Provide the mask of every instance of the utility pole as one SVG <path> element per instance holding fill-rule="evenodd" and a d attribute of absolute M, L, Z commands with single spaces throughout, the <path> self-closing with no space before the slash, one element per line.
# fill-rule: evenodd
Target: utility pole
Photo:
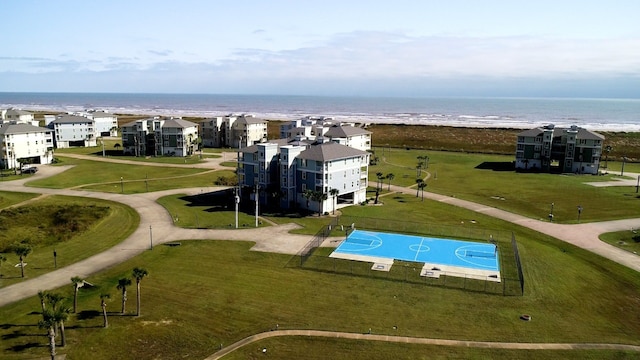
<path fill-rule="evenodd" d="M 234 189 L 235 197 L 235 228 L 238 229 L 238 216 L 239 204 L 240 200 L 238 188 L 237 187 Z"/>
<path fill-rule="evenodd" d="M 255 199 L 255 226 L 257 229 L 258 225 L 258 221 L 259 207 L 259 186 L 260 185 L 256 184 Z"/>

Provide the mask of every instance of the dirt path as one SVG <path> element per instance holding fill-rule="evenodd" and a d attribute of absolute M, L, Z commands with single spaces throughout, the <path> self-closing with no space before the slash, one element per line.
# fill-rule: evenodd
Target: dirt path
<path fill-rule="evenodd" d="M 287 336 L 297 336 L 320 337 L 372 341 L 379 341 L 399 343 L 462 347 L 504 349 L 531 350 L 574 350 L 578 349 L 585 350 L 607 350 L 630 351 L 640 352 L 640 346 L 620 344 L 582 343 L 526 343 L 494 342 L 472 341 L 409 337 L 382 335 L 324 331 L 310 330 L 278 330 L 274 331 L 266 332 L 250 336 L 222 349 L 204 360 L 216 360 L 221 358 L 244 346 L 269 338 Z M 267 353 L 272 355 L 268 349 L 265 349 Z"/>

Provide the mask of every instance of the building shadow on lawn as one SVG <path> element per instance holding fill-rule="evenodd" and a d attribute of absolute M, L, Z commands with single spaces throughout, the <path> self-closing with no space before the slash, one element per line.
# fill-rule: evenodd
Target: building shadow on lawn
<path fill-rule="evenodd" d="M 229 211 L 233 209 L 235 205 L 234 201 L 233 192 L 232 190 L 221 190 L 219 191 L 180 197 L 180 200 L 187 202 L 186 206 L 191 207 L 207 207 L 204 211 L 208 212 Z"/>
<path fill-rule="evenodd" d="M 474 167 L 477 169 L 485 170 L 500 171 L 515 171 L 515 166 L 513 162 L 484 162 Z"/>

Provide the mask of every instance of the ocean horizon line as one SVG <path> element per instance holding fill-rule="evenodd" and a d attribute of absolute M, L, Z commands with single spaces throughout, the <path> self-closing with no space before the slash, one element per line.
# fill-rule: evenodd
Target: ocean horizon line
<path fill-rule="evenodd" d="M 640 99 L 568 98 L 541 98 L 424 97 L 395 97 L 290 95 L 208 94 L 138 93 L 96 93 L 22 92 L 14 93 L 0 92 L 0 108 L 14 107 L 25 110 L 57 113 L 80 112 L 88 109 L 103 110 L 116 114 L 207 118 L 232 114 L 252 114 L 263 119 L 289 121 L 308 116 L 327 116 L 342 122 L 453 126 L 458 127 L 527 129 L 553 124 L 559 127 L 568 127 L 574 125 L 595 131 L 615 131 L 640 132 Z"/>

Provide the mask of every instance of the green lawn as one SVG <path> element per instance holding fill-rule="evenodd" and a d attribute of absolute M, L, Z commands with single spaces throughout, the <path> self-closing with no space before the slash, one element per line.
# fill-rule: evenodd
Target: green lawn
<path fill-rule="evenodd" d="M 640 241 L 635 241 L 632 237 L 640 235 L 640 229 L 635 228 L 637 229 L 616 232 L 601 234 L 600 239 L 605 242 L 635 254 L 640 254 Z"/>
<path fill-rule="evenodd" d="M 640 199 L 635 192 L 635 187 L 613 187 L 597 188 L 584 183 L 589 182 L 610 180 L 608 176 L 602 176 L 519 173 L 512 171 L 501 171 L 491 170 L 500 164 L 511 161 L 511 157 L 495 155 L 415 151 L 393 149 L 386 157 L 387 162 L 370 167 L 369 181 L 375 181 L 377 172 L 385 174 L 392 173 L 396 175 L 391 184 L 406 186 L 415 184 L 417 156 L 426 154 L 430 158 L 428 170 L 427 191 L 453 196 L 517 213 L 533 218 L 546 219 L 554 203 L 554 220 L 563 223 L 577 223 L 578 218 L 577 206 L 582 206 L 581 222 L 610 220 L 633 217 L 640 213 Z"/>
<path fill-rule="evenodd" d="M 15 204 L 34 198 L 38 196 L 38 194 L 24 193 L 8 192 L 4 191 L 0 191 L 0 210 Z"/>
<path fill-rule="evenodd" d="M 158 199 L 158 203 L 165 207 L 172 216 L 175 225 L 186 228 L 235 228 L 235 210 L 233 199 L 229 199 L 222 191 L 213 194 L 209 193 L 191 196 L 183 194 L 170 195 Z M 239 212 L 238 217 L 239 228 L 255 227 L 255 215 Z M 260 222 L 259 226 L 268 226 L 268 223 Z"/>
<path fill-rule="evenodd" d="M 28 186 L 51 188 L 66 188 L 92 184 L 101 184 L 108 183 L 117 184 L 119 188 L 121 177 L 124 182 L 135 181 L 140 181 L 144 182 L 145 179 L 167 179 L 175 177 L 181 177 L 200 174 L 208 170 L 204 169 L 148 166 L 136 166 L 132 165 L 73 159 L 71 158 L 63 158 L 62 165 L 75 165 L 74 167 L 58 175 L 29 182 Z M 209 184 L 212 184 L 213 178 L 212 178 Z"/>
<path fill-rule="evenodd" d="M 492 341 L 545 342 L 599 342 L 639 344 L 640 315 L 637 311 L 637 300 L 640 295 L 640 275 L 589 253 L 527 231 L 521 231 L 519 238 L 527 285 L 526 296 L 500 296 L 384 280 L 303 270 L 290 266 L 292 256 L 248 251 L 252 243 L 215 241 L 182 241 L 179 247 L 159 246 L 132 260 L 89 278 L 96 288 L 81 290 L 79 305 L 81 315 L 72 317 L 66 324 L 69 345 L 60 351 L 72 358 L 110 359 L 115 358 L 203 358 L 215 352 L 220 344 L 228 345 L 245 337 L 274 328 L 277 323 L 280 329 L 317 329 L 364 333 L 370 327 L 376 334 Z M 46 356 L 46 337 L 33 325 L 39 320 L 37 296 L 0 309 L 3 325 L 0 330 L 4 340 L 0 356 L 6 358 L 27 358 Z M 380 348 L 383 352 L 393 351 L 395 358 L 409 358 L 427 347 L 343 341 L 278 339 L 266 341 L 264 346 L 289 348 L 276 358 L 299 358 L 304 351 L 297 346 L 317 341 L 325 358 L 371 359 L 369 351 L 361 354 L 348 346 Z M 142 282 L 142 317 L 119 316 L 120 296 L 115 287 L 118 278 L 129 275 L 134 266 L 144 266 L 150 273 Z M 451 349 L 452 354 L 497 357 L 520 356 L 517 351 Z M 99 311 L 99 294 L 110 291 L 110 329 L 102 329 Z M 631 356 L 613 351 L 561 352 L 569 358 Z M 135 287 L 130 288 L 127 315 L 135 309 Z M 252 345 L 230 358 L 244 358 L 243 354 L 254 353 L 257 345 Z M 527 323 L 518 318 L 523 313 L 531 314 L 533 320 Z M 72 290 L 69 286 L 59 290 L 71 296 Z M 118 344 L 100 352 L 107 344 Z M 535 356 L 542 357 L 551 353 L 543 352 Z M 440 350 L 443 357 L 449 352 Z"/>
<path fill-rule="evenodd" d="M 232 171 L 224 170 L 206 170 L 198 173 L 169 176 L 152 179 L 150 175 L 148 181 L 145 178 L 125 181 L 122 184 L 120 181 L 98 184 L 82 186 L 83 189 L 105 192 L 119 193 L 123 191 L 125 194 L 129 194 L 149 192 L 180 188 L 209 187 L 215 186 L 214 181 L 220 176 L 235 176 Z M 155 176 L 162 176 L 163 174 L 156 173 Z"/>
<path fill-rule="evenodd" d="M 102 219 L 94 226 L 88 230 L 66 241 L 55 244 L 33 249 L 32 253 L 27 256 L 25 271 L 26 278 L 30 278 L 45 274 L 54 270 L 54 264 L 53 250 L 57 253 L 56 261 L 58 268 L 74 263 L 103 251 L 121 242 L 135 230 L 139 223 L 139 215 L 131 208 L 122 204 L 102 200 L 60 196 L 49 196 L 31 203 L 30 206 L 41 206 L 62 204 L 77 204 L 85 206 L 93 205 L 111 207 L 111 212 L 107 217 Z M 25 280 L 20 277 L 20 268 L 13 266 L 19 262 L 18 256 L 12 253 L 4 254 L 8 259 L 1 269 L 4 276 L 0 279 L 0 288 L 9 285 Z"/>
<path fill-rule="evenodd" d="M 279 323 L 279 329 L 317 329 L 363 333 L 370 328 L 377 334 L 490 341 L 626 343 L 640 345 L 640 311 L 640 273 L 539 233 L 470 211 L 408 195 L 389 194 L 380 198 L 383 206 L 352 206 L 341 210 L 346 218 L 365 217 L 383 222 L 402 221 L 418 225 L 427 234 L 435 225 L 470 235 L 475 228 L 516 234 L 525 275 L 525 296 L 502 296 L 367 277 L 343 275 L 297 268 L 295 258 L 287 255 L 249 251 L 252 243 L 204 240 L 182 241 L 180 246 L 158 246 L 131 260 L 86 279 L 97 287 L 80 290 L 79 312 L 66 322 L 68 347 L 57 351 L 70 359 L 157 358 L 204 358 L 219 349 L 250 335 L 269 330 Z M 477 169 L 484 162 L 505 162 L 508 157 L 434 152 L 425 152 L 430 158 L 428 190 L 489 204 L 537 218 L 545 216 L 552 201 L 557 221 L 576 222 L 576 198 L 583 207 L 582 221 L 637 216 L 639 200 L 625 188 L 591 188 L 580 182 L 606 179 L 602 177 L 526 174 Z M 639 354 L 605 350 L 526 351 L 456 348 L 329 339 L 279 338 L 252 344 L 226 358 L 230 359 L 271 357 L 283 359 L 514 358 L 632 359 Z M 119 191 L 119 176 L 126 176 L 125 192 L 144 192 L 154 179 L 178 178 L 161 181 L 176 187 L 196 183 L 210 176 L 210 185 L 220 173 L 203 174 L 194 169 L 141 167 L 83 161 L 64 158 L 64 163 L 78 166 L 53 178 L 32 182 L 41 186 L 60 188 L 96 183 Z M 38 297 L 34 297 L 0 308 L 0 358 L 23 359 L 46 357 L 48 353 L 46 333 L 35 326 L 40 318 Z M 119 218 L 108 219 L 88 233 L 57 247 L 59 267 L 108 248 L 134 230 L 138 220 L 134 210 L 121 206 Z M 177 194 L 159 201 L 178 216 L 180 224 L 227 224 L 232 211 Z M 415 157 L 425 153 L 394 149 L 387 159 L 397 165 L 373 165 L 369 172 L 395 173 L 393 184 L 415 183 Z M 120 292 L 115 288 L 118 279 L 129 275 L 136 265 L 149 269 L 149 276 L 142 281 L 142 317 L 130 316 L 135 308 L 135 285 L 129 288 L 126 316 L 120 316 Z M 28 257 L 27 277 L 52 271 L 52 248 L 38 250 Z M 101 329 L 100 294 L 107 292 L 113 296 L 108 304 L 110 328 Z M 306 227 L 303 231 L 314 234 L 330 217 L 294 219 Z M 16 268 L 5 266 L 16 261 L 13 257 L 1 269 L 13 272 L 0 281 L 3 287 L 16 280 Z M 72 296 L 71 282 L 57 291 Z M 534 319 L 527 323 L 518 318 L 526 312 Z M 63 201 L 98 202 L 94 200 L 67 198 Z M 266 355 L 259 352 L 264 346 L 270 349 Z M 52 197 L 40 201 L 62 201 Z"/>

